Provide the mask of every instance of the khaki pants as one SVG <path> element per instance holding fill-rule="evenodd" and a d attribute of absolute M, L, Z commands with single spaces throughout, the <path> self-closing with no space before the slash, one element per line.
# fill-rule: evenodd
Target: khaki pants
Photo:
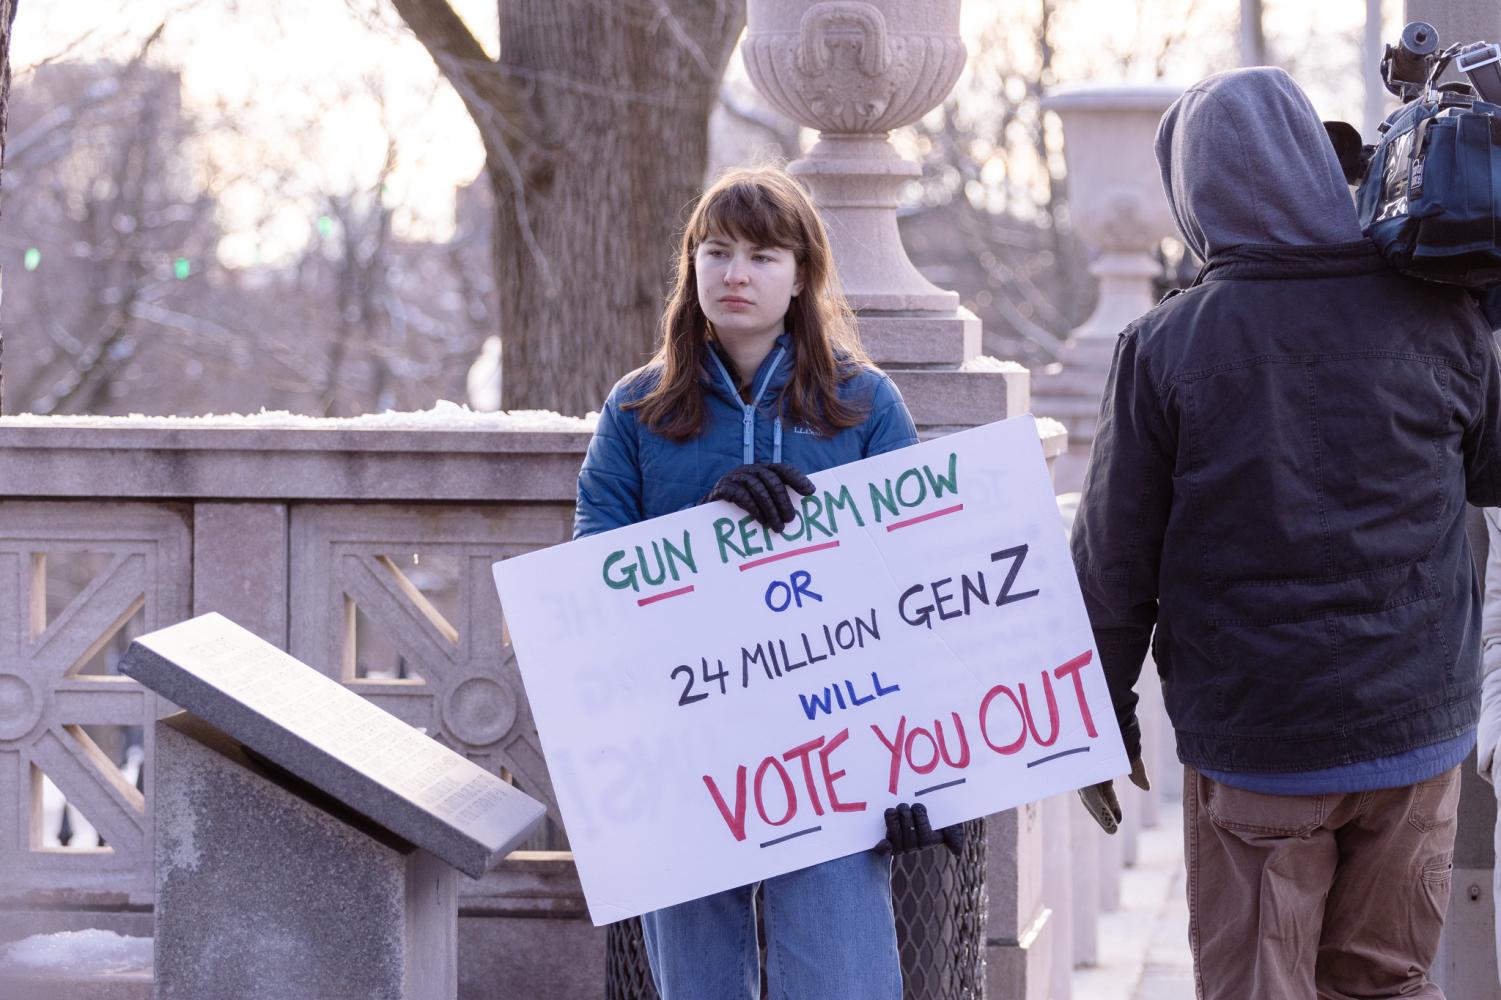
<path fill-rule="evenodd" d="M 1443 999 L 1443 992 L 1426 978 L 1438 945 L 1449 897 L 1460 782 L 1458 768 L 1416 785 L 1370 792 L 1308 796 L 1273 796 L 1233 789 L 1186 768 L 1184 806 L 1188 904 L 1197 996 L 1203 1000 L 1359 1000 L 1389 997 Z"/>

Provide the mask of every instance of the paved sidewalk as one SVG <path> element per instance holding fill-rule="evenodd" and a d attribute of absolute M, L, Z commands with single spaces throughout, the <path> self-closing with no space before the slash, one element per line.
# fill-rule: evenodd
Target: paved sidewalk
<path fill-rule="evenodd" d="M 1188 916 L 1185 898 L 1182 853 L 1182 803 L 1164 802 L 1158 827 L 1140 832 L 1138 864 L 1123 870 L 1120 911 L 1102 914 L 1098 924 L 1100 965 L 1076 970 L 1073 982 L 1073 1000 L 1194 1000 L 1193 976 L 1187 936 Z"/>

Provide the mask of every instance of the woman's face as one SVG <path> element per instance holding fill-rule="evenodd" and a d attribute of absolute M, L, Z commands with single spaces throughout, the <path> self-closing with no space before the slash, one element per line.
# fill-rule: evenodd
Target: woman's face
<path fill-rule="evenodd" d="M 721 341 L 766 336 L 774 337 L 782 332 L 791 299 L 802 287 L 795 255 L 785 248 L 755 246 L 745 239 L 712 234 L 695 249 L 698 302 Z"/>

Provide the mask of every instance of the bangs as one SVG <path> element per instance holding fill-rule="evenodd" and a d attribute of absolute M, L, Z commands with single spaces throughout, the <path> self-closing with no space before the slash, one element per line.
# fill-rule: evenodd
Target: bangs
<path fill-rule="evenodd" d="M 782 204 L 774 191 L 753 182 L 739 181 L 711 192 L 695 211 L 687 233 L 690 245 L 695 247 L 715 235 L 745 240 L 757 247 L 776 247 L 804 254 L 806 247 L 795 206 Z"/>

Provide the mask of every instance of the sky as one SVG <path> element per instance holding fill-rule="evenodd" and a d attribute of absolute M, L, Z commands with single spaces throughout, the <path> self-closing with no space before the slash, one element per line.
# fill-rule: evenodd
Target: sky
<path fill-rule="evenodd" d="M 453 228 L 453 188 L 474 179 L 484 161 L 476 132 L 453 89 L 441 80 L 425 50 L 378 0 L 153 0 L 63 0 L 21 5 L 14 30 L 12 57 L 16 81 L 23 81 L 28 68 L 45 59 L 130 59 L 158 24 L 166 25 L 149 61 L 181 70 L 185 108 L 209 121 L 236 120 L 240 128 L 210 130 L 216 138 L 195 152 L 202 169 L 250 160 L 273 167 L 292 165 L 300 183 L 274 197 L 267 222 L 267 196 L 251 179 L 221 193 L 227 239 L 219 254 L 228 265 L 272 260 L 305 238 L 310 224 L 307 191 L 367 188 L 375 182 L 392 132 L 400 137 L 398 162 L 388 181 L 388 202 L 397 206 L 396 231 L 412 238 L 443 239 Z M 493 4 L 457 0 L 456 5 L 479 38 L 492 49 L 496 30 Z"/>
<path fill-rule="evenodd" d="M 227 266 L 274 263 L 299 249 L 315 222 L 314 194 L 372 186 L 386 154 L 387 136 L 398 135 L 398 158 L 384 196 L 395 209 L 394 229 L 409 239 L 443 239 L 453 230 L 453 189 L 475 178 L 484 162 L 477 135 L 459 100 L 384 0 L 52 0 L 21 5 L 14 30 L 12 60 L 19 86 L 37 63 L 60 60 L 129 59 L 158 25 L 165 26 L 149 60 L 182 72 L 185 108 L 211 126 L 193 155 L 203 175 L 245 174 L 220 192 L 224 238 L 218 254 Z M 1056 65 L 1060 83 L 1141 78 L 1141 67 L 1123 69 L 1107 53 L 1147 49 L 1172 25 L 1185 24 L 1195 39 L 1167 69 L 1170 77 L 1184 83 L 1218 67 L 1205 61 L 1234 51 L 1234 0 L 1067 0 L 1056 25 Z M 1365 0 L 1265 0 L 1265 24 L 1272 43 L 1309 68 L 1303 81 L 1324 116 L 1360 120 L 1360 80 L 1350 76 L 1359 59 L 1347 39 L 1360 33 Z M 995 24 L 1021 44 L 1027 32 L 1009 29 L 1035 16 L 1038 0 L 964 0 L 963 33 L 972 50 Z M 495 54 L 497 0 L 451 0 L 477 37 Z M 248 162 L 286 171 L 291 179 L 273 192 L 242 167 Z M 1385 0 L 1386 38 L 1400 29 L 1401 0 Z M 729 72 L 743 74 L 736 57 Z"/>

